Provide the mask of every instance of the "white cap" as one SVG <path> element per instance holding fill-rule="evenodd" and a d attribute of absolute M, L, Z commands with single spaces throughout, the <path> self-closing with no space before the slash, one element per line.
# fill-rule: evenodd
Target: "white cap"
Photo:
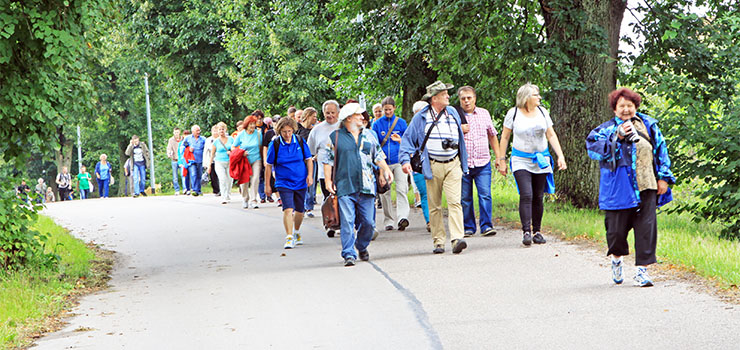
<path fill-rule="evenodd" d="M 341 122 L 345 120 L 346 118 L 355 114 L 360 114 L 366 111 L 365 110 L 359 103 L 349 103 L 342 107 L 339 113 L 338 119 L 340 123 Z"/>
<path fill-rule="evenodd" d="M 416 101 L 413 106 L 412 109 L 413 113 L 415 114 L 428 105 L 428 102 L 424 101 Z"/>

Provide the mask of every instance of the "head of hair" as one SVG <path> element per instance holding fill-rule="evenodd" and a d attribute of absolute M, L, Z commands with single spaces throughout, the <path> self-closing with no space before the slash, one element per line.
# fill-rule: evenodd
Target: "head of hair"
<path fill-rule="evenodd" d="M 466 91 L 472 92 L 475 95 L 477 95 L 475 90 L 472 86 L 466 85 L 461 87 L 457 90 L 458 97 L 459 96 L 461 92 Z"/>
<path fill-rule="evenodd" d="M 375 103 L 377 104 L 373 105 L 372 110 L 374 111 L 376 109 L 381 108 L 382 110 L 382 105 L 379 103 Z"/>
<path fill-rule="evenodd" d="M 281 118 L 278 122 L 275 128 L 275 133 L 279 135 L 281 132 L 283 128 L 288 127 L 292 128 L 294 132 L 297 130 L 297 122 L 292 118 Z"/>
<path fill-rule="evenodd" d="M 350 98 L 351 99 L 346 100 L 345 105 L 349 103 L 358 103 L 360 102 L 354 99 Z"/>
<path fill-rule="evenodd" d="M 99 158 L 101 159 L 106 158 L 107 158 L 107 155 L 104 153 L 102 153 Z"/>
<path fill-rule="evenodd" d="M 317 110 L 315 108 L 311 107 L 306 107 L 308 108 L 304 109 L 303 115 L 303 119 L 305 120 L 309 117 L 313 115 L 314 116 L 318 114 Z"/>
<path fill-rule="evenodd" d="M 247 129 L 248 125 L 252 123 L 256 124 L 258 119 L 258 118 L 255 114 L 248 116 L 244 119 L 243 125 L 244 129 Z"/>
<path fill-rule="evenodd" d="M 535 85 L 528 82 L 519 88 L 516 97 L 516 106 L 520 108 L 526 108 L 527 101 L 534 95 L 534 93 L 539 92 L 539 88 Z"/>
<path fill-rule="evenodd" d="M 381 106 L 389 105 L 396 106 L 395 100 L 390 96 L 388 96 L 384 98 L 383 99 L 381 102 Z"/>
<path fill-rule="evenodd" d="M 251 113 L 252 116 L 255 116 L 259 118 L 259 119 L 263 119 L 265 116 L 263 112 L 259 109 L 258 109 Z"/>
<path fill-rule="evenodd" d="M 178 127 L 176 127 L 172 130 L 175 131 L 180 131 L 180 128 Z"/>
<path fill-rule="evenodd" d="M 133 134 L 132 139 L 139 139 L 139 136 L 138 135 L 134 135 Z"/>
<path fill-rule="evenodd" d="M 287 111 L 288 114 L 295 113 L 297 112 L 297 108 L 293 106 L 290 106 Z"/>
<path fill-rule="evenodd" d="M 608 95 L 608 99 L 610 107 L 615 111 L 619 98 L 623 98 L 632 102 L 635 106 L 635 108 L 639 108 L 642 99 L 640 95 L 632 90 L 628 88 L 623 87 L 613 91 Z"/>
<path fill-rule="evenodd" d="M 186 135 L 186 136 L 191 134 L 191 131 L 190 130 L 186 130 L 182 133 L 185 135 Z"/>
<path fill-rule="evenodd" d="M 326 113 L 325 112 L 328 105 L 334 105 L 336 108 L 338 113 L 340 107 L 339 103 L 335 100 L 326 100 L 322 105 L 322 112 Z"/>
<path fill-rule="evenodd" d="M 226 123 L 222 121 L 218 123 L 217 122 L 216 127 L 221 128 L 223 128 L 226 133 L 228 132 L 228 127 Z"/>

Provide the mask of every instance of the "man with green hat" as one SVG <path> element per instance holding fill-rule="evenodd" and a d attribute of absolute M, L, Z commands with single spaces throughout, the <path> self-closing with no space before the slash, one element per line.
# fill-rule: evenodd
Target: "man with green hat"
<path fill-rule="evenodd" d="M 430 213 L 431 229 L 434 247 L 433 253 L 438 254 L 444 253 L 445 249 L 446 234 L 443 221 L 441 204 L 443 189 L 446 196 L 448 207 L 448 221 L 453 254 L 458 254 L 468 246 L 463 238 L 464 232 L 461 198 L 461 184 L 463 173 L 468 173 L 467 156 L 460 116 L 455 109 L 449 106 L 449 89 L 453 88 L 453 84 L 446 84 L 441 81 L 437 81 L 426 87 L 427 93 L 421 98 L 430 104 L 414 115 L 402 139 L 399 158 L 405 173 L 412 174 L 412 155 L 418 154 L 416 167 L 420 166 L 426 181 Z"/>

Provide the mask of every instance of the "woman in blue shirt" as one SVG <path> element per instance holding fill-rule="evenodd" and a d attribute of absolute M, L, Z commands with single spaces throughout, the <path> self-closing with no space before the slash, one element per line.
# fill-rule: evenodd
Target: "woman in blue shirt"
<path fill-rule="evenodd" d="M 228 136 L 227 125 L 223 122 L 219 122 L 216 126 L 216 131 L 210 152 L 214 155 L 213 157 L 214 161 L 213 165 L 215 169 L 219 183 L 221 199 L 221 203 L 226 205 L 230 200 L 230 194 L 233 183 L 233 181 L 229 174 L 229 151 L 233 144 L 233 138 Z M 209 164 L 207 171 L 209 174 L 211 169 Z"/>
<path fill-rule="evenodd" d="M 98 184 L 99 194 L 99 198 L 108 198 L 110 181 L 112 180 L 111 171 L 112 167 L 110 165 L 107 161 L 107 154 L 101 154 L 98 162 L 95 167 L 95 173 Z"/>
<path fill-rule="evenodd" d="M 260 152 L 260 147 L 262 143 L 262 133 L 256 130 L 256 126 L 258 117 L 253 114 L 247 117 L 244 121 L 244 129 L 235 137 L 231 149 L 241 148 L 246 151 L 245 155 L 251 165 L 252 175 L 249 182 L 240 185 L 241 193 L 243 197 L 242 207 L 246 209 L 251 202 L 251 208 L 258 208 L 258 204 L 259 196 L 258 192 L 260 173 L 262 169 L 262 164 Z"/>
<path fill-rule="evenodd" d="M 283 222 L 286 234 L 285 249 L 290 249 L 303 244 L 299 230 L 303 219 L 306 189 L 313 183 L 313 165 L 311 152 L 305 140 L 293 133 L 297 130 L 297 122 L 292 118 L 281 118 L 274 130 L 278 136 L 269 145 L 267 151 L 265 178 L 265 183 L 269 183 L 273 168 L 275 172 L 275 186 L 279 193 L 282 200 L 283 216 Z M 270 197 L 272 190 L 269 185 L 265 187 L 265 194 Z"/>

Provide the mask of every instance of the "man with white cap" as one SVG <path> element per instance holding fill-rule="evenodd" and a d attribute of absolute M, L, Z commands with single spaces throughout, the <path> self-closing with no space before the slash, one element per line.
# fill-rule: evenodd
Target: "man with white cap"
<path fill-rule="evenodd" d="M 399 158 L 405 173 L 411 174 L 412 170 L 421 171 L 426 180 L 431 226 L 434 248 L 433 253 L 438 254 L 444 253 L 446 234 L 443 222 L 441 202 L 443 190 L 447 198 L 449 227 L 453 253 L 458 254 L 468 246 L 463 238 L 464 232 L 461 198 L 461 183 L 463 174 L 468 172 L 466 149 L 460 117 L 455 108 L 449 106 L 449 89 L 453 88 L 453 84 L 445 84 L 439 80 L 426 87 L 427 92 L 422 98 L 430 103 L 416 113 L 402 139 Z"/>
<path fill-rule="evenodd" d="M 374 232 L 374 203 L 376 192 L 376 187 L 373 164 L 377 165 L 381 168 L 380 185 L 393 181 L 393 176 L 386 162 L 378 141 L 371 130 L 362 128 L 364 109 L 357 103 L 348 103 L 341 110 L 338 118 L 340 125 L 339 129 L 331 133 L 322 161 L 324 170 L 326 187 L 328 191 L 337 195 L 341 228 L 342 256 L 345 266 L 354 266 L 359 253 L 359 258 L 364 261 L 369 261 L 368 247 Z M 357 232 L 355 233 L 355 218 L 359 223 Z"/>

